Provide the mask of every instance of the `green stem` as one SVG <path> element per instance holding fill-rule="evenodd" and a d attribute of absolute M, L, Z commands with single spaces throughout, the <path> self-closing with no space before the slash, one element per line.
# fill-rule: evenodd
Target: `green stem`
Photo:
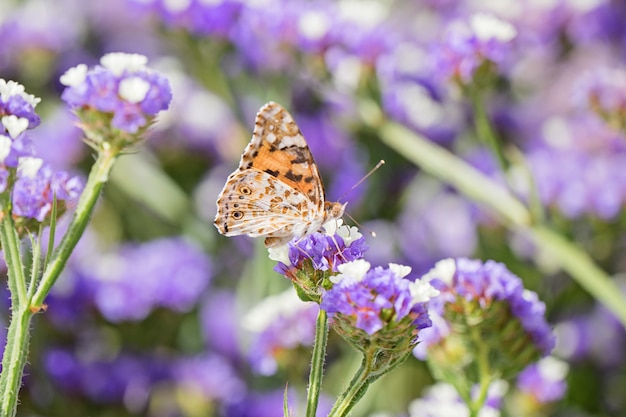
<path fill-rule="evenodd" d="M 20 242 L 11 215 L 7 214 L 0 223 L 0 240 L 4 251 L 7 268 L 8 282 L 12 301 L 11 316 L 7 339 L 2 361 L 2 372 L 0 376 L 0 417 L 11 417 L 15 416 L 18 399 L 18 394 L 27 357 L 29 338 L 29 327 L 32 314 L 28 307 L 24 269 L 20 249 Z"/>
<path fill-rule="evenodd" d="M 320 309 L 317 317 L 316 330 L 309 379 L 309 384 L 307 396 L 307 404 L 305 417 L 315 417 L 319 400 L 319 395 L 321 386 L 328 335 L 328 318 L 325 310 Z"/>
<path fill-rule="evenodd" d="M 3 356 L 2 365 L 2 373 L 0 376 L 0 417 L 13 417 L 16 415 L 19 389 L 21 385 L 22 377 L 27 358 L 28 348 L 30 337 L 29 327 L 33 314 L 29 309 L 28 305 L 24 304 L 19 309 L 13 308 L 12 310 L 11 321 L 7 336 L 7 342 Z"/>
<path fill-rule="evenodd" d="M 11 296 L 11 321 L 7 335 L 7 340 L 2 359 L 2 374 L 0 374 L 0 417 L 7 417 L 15 415 L 15 410 L 17 406 L 17 395 L 22 379 L 22 374 L 26 360 L 26 353 L 28 349 L 28 330 L 31 314 L 28 308 L 25 277 L 19 238 L 9 210 L 9 214 L 4 215 L 0 224 L 0 240 L 4 254 L 5 261 L 7 265 L 7 279 Z"/>
<path fill-rule="evenodd" d="M 12 306 L 14 309 L 26 304 L 27 300 L 26 283 L 24 273 L 24 268 L 21 255 L 20 242 L 11 214 L 4 215 L 0 224 L 0 240 L 4 253 L 5 261 L 7 265 L 8 275 L 8 284 L 12 300 Z"/>
<path fill-rule="evenodd" d="M 104 185 L 107 181 L 111 170 L 117 157 L 118 152 L 111 149 L 100 151 L 96 161 L 92 168 L 88 179 L 80 198 L 70 224 L 58 247 L 54 251 L 52 258 L 46 266 L 40 283 L 31 301 L 31 305 L 35 309 L 41 308 L 48 293 L 62 271 L 68 259 L 83 233 L 91 217 L 95 205 Z"/>
<path fill-rule="evenodd" d="M 360 367 L 351 381 L 347 389 L 339 397 L 327 417 L 346 417 L 357 401 L 363 394 L 371 382 L 370 375 L 373 363 L 374 355 L 365 353 Z"/>
<path fill-rule="evenodd" d="M 488 177 L 446 150 L 434 144 L 425 138 L 396 123 L 387 122 L 380 125 L 379 134 L 382 141 L 430 174 L 451 185 L 470 198 L 488 207 L 502 219 L 505 226 L 513 230 L 525 232 L 531 237 L 538 249 L 549 255 L 562 269 L 566 271 L 587 291 L 610 310 L 626 328 L 626 301 L 615 283 L 604 271 L 599 268 L 587 254 L 571 242 L 544 226 L 531 224 L 531 215 L 526 207 L 506 189 L 497 184 Z"/>
<path fill-rule="evenodd" d="M 489 178 L 450 152 L 425 138 L 396 123 L 388 122 L 380 126 L 378 132 L 381 140 L 394 150 L 432 175 L 454 186 L 473 200 L 489 207 L 506 222 L 517 225 L 529 225 L 531 220 L 530 215 L 526 207 L 507 190 L 494 182 Z"/>
<path fill-rule="evenodd" d="M 33 295 L 38 282 L 38 279 L 40 275 L 41 261 L 41 234 L 43 227 L 40 227 L 39 233 L 37 234 L 36 238 L 31 235 L 32 260 L 30 274 L 30 279 L 28 285 L 28 291 L 27 296 L 30 301 Z"/>
<path fill-rule="evenodd" d="M 48 264 L 52 254 L 54 246 L 56 230 L 57 214 L 57 203 L 56 192 L 53 198 L 53 202 L 51 214 L 51 219 L 48 234 L 48 244 L 45 257 L 43 265 L 44 270 Z M 42 236 L 41 230 L 38 236 Z"/>
<path fill-rule="evenodd" d="M 626 328 L 626 301 L 621 290 L 611 278 L 601 269 L 597 266 L 589 255 L 562 236 L 546 227 L 537 226 L 530 229 L 529 233 L 539 251 L 557 261 L 561 268 L 573 277 L 581 287 L 586 290 L 612 312 Z"/>
<path fill-rule="evenodd" d="M 476 326 L 470 326 L 471 336 L 473 341 L 473 345 L 478 348 L 478 351 L 476 357 L 478 369 L 478 373 L 480 385 L 480 389 L 478 395 L 475 400 L 470 400 L 468 404 L 470 412 L 470 417 L 478 417 L 479 414 L 487 398 L 488 391 L 492 378 L 489 362 L 489 347 L 484 342 Z"/>
<path fill-rule="evenodd" d="M 504 155 L 501 142 L 498 138 L 490 122 L 482 97 L 482 91 L 479 87 L 473 86 L 467 89 L 467 93 L 472 101 L 475 119 L 474 120 L 476 132 L 480 140 L 482 140 L 492 151 L 496 157 L 502 172 L 506 172 L 508 168 L 508 163 Z"/>

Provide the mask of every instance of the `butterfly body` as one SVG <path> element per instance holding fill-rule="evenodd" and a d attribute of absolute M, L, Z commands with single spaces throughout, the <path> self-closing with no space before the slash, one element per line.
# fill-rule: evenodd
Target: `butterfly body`
<path fill-rule="evenodd" d="M 342 216 L 345 205 L 337 202 L 325 202 L 324 197 L 324 188 L 315 162 L 306 142 L 293 118 L 281 105 L 270 101 L 260 109 L 257 115 L 252 139 L 242 154 L 239 166 L 229 177 L 217 201 L 217 214 L 214 222 L 219 232 L 225 236 L 247 235 L 253 237 L 265 236 L 266 247 L 275 247 L 283 245 L 295 237 L 300 237 L 319 231 L 324 223 Z"/>

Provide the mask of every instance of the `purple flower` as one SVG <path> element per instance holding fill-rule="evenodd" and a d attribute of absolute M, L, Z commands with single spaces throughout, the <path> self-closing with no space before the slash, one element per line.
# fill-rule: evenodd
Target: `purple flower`
<path fill-rule="evenodd" d="M 173 28 L 178 28 L 183 27 L 195 34 L 213 36 L 220 38 L 226 38 L 230 33 L 244 5 L 241 0 L 226 0 L 218 2 L 206 2 L 198 0 L 192 0 L 183 4 L 175 4 L 167 1 L 159 0 L 148 2 L 137 0 L 130 0 L 134 5 L 146 12 L 150 12 L 156 14 L 169 26 Z"/>
<path fill-rule="evenodd" d="M 450 145 L 455 138 L 458 128 L 454 126 L 460 124 L 459 115 L 453 109 L 449 108 L 422 83 L 412 80 L 394 79 L 384 84 L 382 100 L 386 111 L 397 120 L 409 126 L 434 141 L 443 145 Z"/>
<path fill-rule="evenodd" d="M 61 78 L 61 83 L 67 86 L 62 95 L 62 99 L 72 108 L 76 111 L 85 111 L 108 114 L 112 115 L 111 125 L 115 128 L 130 133 L 136 133 L 141 129 L 147 126 L 152 119 L 159 111 L 167 109 L 171 100 L 171 91 L 168 81 L 162 76 L 146 68 L 147 58 L 136 54 L 110 53 L 101 58 L 101 65 L 88 70 L 86 65 L 81 64 L 68 70 Z M 90 118 L 83 123 L 94 122 Z"/>
<path fill-rule="evenodd" d="M 410 272 L 410 268 L 394 264 L 390 264 L 389 268 L 377 267 L 371 270 L 369 264 L 362 259 L 339 266 L 340 275 L 335 276 L 331 279 L 336 283 L 332 288 L 323 294 L 320 307 L 328 312 L 331 317 L 340 318 L 348 321 L 355 327 L 371 335 L 387 327 L 394 327 L 401 321 L 407 322 L 411 329 L 406 331 L 416 337 L 418 331 L 431 325 L 426 308 L 425 302 L 436 292 L 430 286 L 419 281 L 414 282 L 403 278 Z"/>
<path fill-rule="evenodd" d="M 44 355 L 44 367 L 58 388 L 66 392 L 84 396 L 98 403 L 114 403 L 123 401 L 127 404 L 132 404 L 136 407 L 143 408 L 147 403 L 153 385 L 169 378 L 169 370 L 167 364 L 157 358 L 143 357 L 127 354 L 123 354 L 113 359 L 80 357 L 66 350 L 58 349 L 51 349 Z"/>
<path fill-rule="evenodd" d="M 552 357 L 547 357 L 534 364 L 530 365 L 520 373 L 517 379 L 517 389 L 523 393 L 531 396 L 535 403 L 544 404 L 557 401 L 563 398 L 567 389 L 566 377 L 568 372 L 568 365 L 564 362 Z"/>
<path fill-rule="evenodd" d="M 54 172 L 49 165 L 44 165 L 42 159 L 30 157 L 21 157 L 19 161 L 16 179 L 12 189 L 13 215 L 28 219 L 34 219 L 40 222 L 45 221 L 51 211 L 55 196 L 62 209 L 68 204 L 76 202 L 82 190 L 83 184 L 80 178 L 61 171 Z"/>
<path fill-rule="evenodd" d="M 476 72 L 483 64 L 488 63 L 499 65 L 504 63 L 511 41 L 516 37 L 516 29 L 508 23 L 500 20 L 491 15 L 478 13 L 471 16 L 467 25 L 462 22 L 453 22 L 450 26 L 444 41 L 433 46 L 431 53 L 434 61 L 434 73 L 438 78 L 447 79 L 456 79 L 464 84 L 470 83 L 474 78 Z"/>
<path fill-rule="evenodd" d="M 557 3 L 559 8 L 558 13 L 563 22 L 560 26 L 562 31 L 565 32 L 575 45 L 581 45 L 581 50 L 586 46 L 612 43 L 619 44 L 623 42 L 626 38 L 624 28 L 622 23 L 626 17 L 626 10 L 621 2 L 609 2 L 599 1 L 580 4 L 567 2 Z"/>
<path fill-rule="evenodd" d="M 214 354 L 207 354 L 199 356 L 179 359 L 172 364 L 172 372 L 174 381 L 181 387 L 182 402 L 185 400 L 185 395 L 194 396 L 200 394 L 203 401 L 213 401 L 217 400 L 222 402 L 231 403 L 239 401 L 245 394 L 246 388 L 243 382 L 238 376 L 235 370 L 226 359 Z"/>
<path fill-rule="evenodd" d="M 35 153 L 34 146 L 28 134 L 24 133 L 11 140 L 9 136 L 0 135 L 0 161 L 6 168 L 17 168 L 22 157 L 34 157 Z"/>
<path fill-rule="evenodd" d="M 459 326 L 477 326 L 481 329 L 481 323 L 491 323 L 480 331 L 489 332 L 490 339 L 482 340 L 491 349 L 490 344 L 498 344 L 498 348 L 504 353 L 508 352 L 508 344 L 515 340 L 529 339 L 530 345 L 511 346 L 519 357 L 525 356 L 517 349 L 528 349 L 528 357 L 532 356 L 535 351 L 542 355 L 550 353 L 555 344 L 555 337 L 544 317 L 545 304 L 538 300 L 537 294 L 524 288 L 521 279 L 509 272 L 503 264 L 492 261 L 485 262 L 463 258 L 441 260 L 423 279 L 440 291 L 440 296 L 432 298 L 429 305 L 434 327 L 421 333 L 424 341 L 416 350 L 416 355 L 422 358 L 426 357 L 426 349 L 433 347 L 453 334 Z M 522 334 L 507 334 L 516 331 L 513 326 L 498 328 L 506 323 L 498 321 L 510 315 L 509 320 L 518 320 Z M 474 320 L 466 323 L 467 318 L 476 316 Z M 465 333 L 461 332 L 457 336 L 463 339 Z"/>
<path fill-rule="evenodd" d="M 274 270 L 288 277 L 292 276 L 306 263 L 310 263 L 313 269 L 321 271 L 337 272 L 339 265 L 361 258 L 367 249 L 364 237 L 358 231 L 355 227 L 341 225 L 333 236 L 325 233 L 314 233 L 301 239 L 294 239 L 287 245 L 280 248 L 270 249 L 270 259 L 279 261 Z"/>
<path fill-rule="evenodd" d="M 102 314 L 109 320 L 115 322 L 126 320 L 142 320 L 155 308 L 162 307 L 181 312 L 189 311 L 198 301 L 211 279 L 211 268 L 208 258 L 199 248 L 189 242 L 179 238 L 165 238 L 138 245 L 122 245 L 117 252 L 101 257 L 102 268 L 94 267 L 87 279 L 95 280 L 94 302 Z"/>
<path fill-rule="evenodd" d="M 376 69 L 381 91 L 381 104 L 388 115 L 441 145 L 450 145 L 456 137 L 463 124 L 462 115 L 451 101 L 447 99 L 445 87 L 438 84 L 433 76 L 432 62 L 428 54 L 428 48 L 418 41 L 413 39 L 407 39 L 397 43 L 378 59 L 376 63 Z"/>
<path fill-rule="evenodd" d="M 571 127 L 580 129 L 580 134 L 587 133 L 596 140 L 595 149 L 579 142 L 567 148 L 538 147 L 527 152 L 527 157 L 540 199 L 545 205 L 556 208 L 567 218 L 578 218 L 586 214 L 590 214 L 606 220 L 616 218 L 626 201 L 626 173 L 621 169 L 626 163 L 626 150 L 620 142 L 621 138 L 613 136 L 612 142 L 602 143 L 608 139 L 601 130 L 581 126 L 577 124 Z"/>
<path fill-rule="evenodd" d="M 0 134 L 5 133 L 14 139 L 27 129 L 32 129 L 40 124 L 40 118 L 35 112 L 35 107 L 42 100 L 34 96 L 25 92 L 25 87 L 14 81 L 6 81 L 0 77 L 0 123 L 1 121 Z"/>
<path fill-rule="evenodd" d="M 263 375 L 274 375 L 279 367 L 288 368 L 296 365 L 280 359 L 284 357 L 290 361 L 290 355 L 284 355 L 286 351 L 293 350 L 299 347 L 310 347 L 313 343 L 315 335 L 315 323 L 319 309 L 316 303 L 301 301 L 293 290 L 290 289 L 282 293 L 268 297 L 248 312 L 243 321 L 243 326 L 254 335 L 250 348 L 249 358 L 254 370 Z"/>
<path fill-rule="evenodd" d="M 372 65 L 377 57 L 395 43 L 395 37 L 390 35 L 392 29 L 381 24 L 380 16 L 385 16 L 383 8 L 367 5 L 338 5 L 333 2 L 279 1 L 264 3 L 245 2 L 240 0 L 229 0 L 216 3 L 194 0 L 181 4 L 158 0 L 147 5 L 137 0 L 132 0 L 142 9 L 159 15 L 166 25 L 173 28 L 183 28 L 194 34 L 230 41 L 239 53 L 237 57 L 246 65 L 254 69 L 287 70 L 295 61 L 295 55 L 300 52 L 322 56 L 332 50 L 341 50 L 361 59 L 364 64 Z M 359 18 L 367 14 L 367 19 Z"/>
<path fill-rule="evenodd" d="M 84 35 L 84 26 L 79 23 L 83 17 L 82 12 L 83 3 L 72 0 L 61 0 L 54 3 L 41 3 L 34 1 L 21 2 L 3 8 L 3 20 L 0 26 L 0 37 L 3 41 L 3 47 L 0 53 L 0 73 L 19 73 L 22 64 L 29 58 L 48 63 L 49 68 L 54 66 L 54 61 L 47 61 L 69 50 L 78 50 L 75 45 L 79 45 Z M 57 13 L 61 9 L 65 13 Z"/>

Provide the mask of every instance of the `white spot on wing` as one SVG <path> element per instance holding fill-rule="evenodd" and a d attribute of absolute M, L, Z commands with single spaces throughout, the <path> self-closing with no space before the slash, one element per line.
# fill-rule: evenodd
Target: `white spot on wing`
<path fill-rule="evenodd" d="M 298 135 L 294 136 L 284 136 L 279 146 L 279 149 L 283 149 L 287 147 L 293 146 L 302 147 L 306 147 L 307 145 L 304 139 L 301 135 Z"/>

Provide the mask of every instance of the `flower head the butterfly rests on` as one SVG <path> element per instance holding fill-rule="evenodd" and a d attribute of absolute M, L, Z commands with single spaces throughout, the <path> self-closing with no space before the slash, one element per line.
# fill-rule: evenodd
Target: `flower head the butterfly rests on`
<path fill-rule="evenodd" d="M 257 114 L 252 139 L 242 154 L 239 166 L 229 177 L 217 200 L 217 213 L 214 223 L 219 232 L 226 236 L 247 235 L 253 237 L 265 236 L 265 246 L 269 248 L 282 246 L 294 238 L 300 238 L 323 229 L 323 225 L 340 218 L 343 214 L 346 204 L 325 201 L 323 184 L 316 164 L 305 140 L 292 116 L 280 105 L 274 102 L 269 102 L 262 107 Z"/>

